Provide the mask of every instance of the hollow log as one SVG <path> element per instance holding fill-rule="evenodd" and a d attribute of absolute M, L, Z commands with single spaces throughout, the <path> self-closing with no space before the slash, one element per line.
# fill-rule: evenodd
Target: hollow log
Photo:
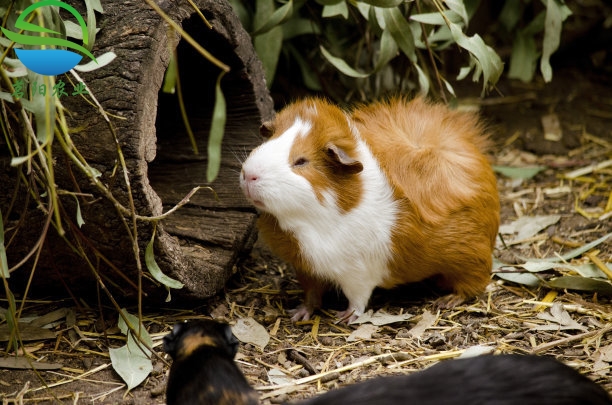
<path fill-rule="evenodd" d="M 255 211 L 242 196 L 238 186 L 240 159 L 261 141 L 258 132 L 259 124 L 273 115 L 273 104 L 266 87 L 263 70 L 252 46 L 251 40 L 227 1 L 194 0 L 212 27 L 208 27 L 189 2 L 157 0 L 159 7 L 201 45 L 230 68 L 221 83 L 227 106 L 227 121 L 223 143 L 220 175 L 211 185 L 206 180 L 208 134 L 214 100 L 214 87 L 220 70 L 199 54 L 144 2 L 104 2 L 104 13 L 97 16 L 99 30 L 93 52 L 95 57 L 111 50 L 118 56 L 111 64 L 94 71 L 79 74 L 110 118 L 110 126 L 96 106 L 77 96 L 62 97 L 61 101 L 67 111 L 73 143 L 91 166 L 100 172 L 100 179 L 123 207 L 131 208 L 130 189 L 136 213 L 141 216 L 159 216 L 179 202 L 196 186 L 209 186 L 215 191 L 201 190 L 191 197 L 189 203 L 158 223 L 144 220 L 137 221 L 138 247 L 143 269 L 143 292 L 150 296 L 166 297 L 166 289 L 148 274 L 144 258 L 145 248 L 155 232 L 154 250 L 156 262 L 165 274 L 183 283 L 182 289 L 172 291 L 172 297 L 195 299 L 210 297 L 221 289 L 231 274 L 240 254 L 251 247 L 255 233 Z M 75 224 L 77 206 L 73 195 L 60 196 L 66 236 L 61 239 L 51 226 L 35 267 L 34 286 L 52 291 L 59 286 L 69 287 L 72 292 L 88 291 L 98 286 L 97 277 L 111 291 L 122 297 L 136 296 L 138 275 L 132 240 L 132 217 L 123 213 L 55 146 L 54 165 L 57 189 L 80 193 L 78 199 L 84 223 L 81 227 Z M 16 170 L 7 163 L 10 158 L 4 144 L 0 145 L 0 208 L 4 214 L 9 268 L 18 264 L 35 245 L 45 226 L 47 214 L 29 202 L 23 181 L 17 181 Z M 197 140 L 199 154 L 195 155 L 183 125 L 176 96 L 160 92 L 164 76 L 173 50 L 177 53 L 181 85 L 189 119 Z M 36 254 L 26 264 L 13 272 L 9 280 L 16 286 L 30 275 Z M 125 180 L 112 127 L 126 162 L 129 187 Z M 75 8 L 82 7 L 82 2 L 73 1 Z"/>

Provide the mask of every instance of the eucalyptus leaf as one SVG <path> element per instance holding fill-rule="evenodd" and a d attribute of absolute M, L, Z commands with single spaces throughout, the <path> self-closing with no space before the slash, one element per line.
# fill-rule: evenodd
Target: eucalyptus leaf
<path fill-rule="evenodd" d="M 408 22 L 397 8 L 391 9 L 383 9 L 383 15 L 387 29 L 399 47 L 412 63 L 417 64 L 417 59 L 415 51 L 415 43 L 414 38 L 412 35 L 412 31 Z"/>
<path fill-rule="evenodd" d="M 502 272 L 498 272 L 494 275 L 501 279 L 519 284 L 526 285 L 532 287 L 536 287 L 540 285 L 540 279 L 536 276 L 530 273 L 516 273 L 508 272 L 504 273 Z"/>
<path fill-rule="evenodd" d="M 473 61 L 477 70 L 474 79 L 478 78 L 480 71 L 482 72 L 484 82 L 483 85 L 483 95 L 487 88 L 495 84 L 503 71 L 503 64 L 500 58 L 492 48 L 486 45 L 480 36 L 476 34 L 471 37 L 466 36 L 458 25 L 451 23 L 450 29 L 456 44 L 470 53 Z"/>
<path fill-rule="evenodd" d="M 10 69 L 3 68 L 5 74 L 9 77 L 24 77 L 28 75 L 28 71 L 25 65 L 18 59 L 15 59 L 6 57 L 3 59 L 3 63 Z"/>
<path fill-rule="evenodd" d="M 612 285 L 610 282 L 599 279 L 588 278 L 579 276 L 564 276 L 552 279 L 547 282 L 547 286 L 559 289 L 566 289 L 582 291 L 594 292 L 608 296 L 612 296 Z"/>
<path fill-rule="evenodd" d="M 325 18 L 333 17 L 337 16 L 341 16 L 345 19 L 347 19 L 349 15 L 349 11 L 346 2 L 343 1 L 336 4 L 330 5 L 324 5 L 322 12 L 322 17 Z"/>
<path fill-rule="evenodd" d="M 0 210 L 0 278 L 10 278 L 10 276 L 7 258 L 4 237 L 4 228 L 2 212 Z"/>
<path fill-rule="evenodd" d="M 110 348 L 109 353 L 114 370 L 120 375 L 127 385 L 128 391 L 134 388 L 144 381 L 153 369 L 152 363 L 150 358 L 151 354 L 150 350 L 140 343 L 130 330 L 122 317 L 120 317 L 118 324 L 120 330 L 127 335 L 127 341 L 126 345 L 119 348 Z M 126 310 L 122 309 L 123 314 L 135 330 L 139 332 L 141 340 L 151 348 L 153 344 L 150 336 L 144 327 L 134 315 L 129 314 Z"/>
<path fill-rule="evenodd" d="M 84 223 L 85 225 L 85 223 L 82 216 L 80 204 L 77 196 L 75 194 L 74 196 L 76 203 L 76 219 L 78 227 L 81 228 Z"/>
<path fill-rule="evenodd" d="M 364 3 L 368 4 L 372 6 L 384 8 L 391 8 L 396 7 L 403 3 L 405 1 L 403 0 L 359 0 L 358 3 Z"/>
<path fill-rule="evenodd" d="M 552 68 L 550 64 L 550 56 L 558 49 L 560 42 L 562 26 L 563 21 L 571 14 L 571 12 L 568 7 L 556 0 L 546 0 L 546 12 L 542 50 L 542 56 L 540 62 L 540 69 L 546 83 L 552 81 Z"/>
<path fill-rule="evenodd" d="M 429 93 L 429 89 L 430 85 L 428 77 L 418 64 L 413 64 L 417 72 L 418 77 L 419 89 L 419 95 L 424 97 Z M 454 91 L 448 82 L 442 79 L 447 86 L 447 89 L 450 88 L 450 93 L 454 95 Z"/>
<path fill-rule="evenodd" d="M 175 94 L 178 77 L 177 78 L 178 72 L 178 65 L 175 52 L 173 52 L 170 58 L 168 66 L 165 73 L 162 87 L 162 91 L 167 94 Z"/>
<path fill-rule="evenodd" d="M 465 26 L 467 26 L 469 22 L 468 14 L 463 0 L 444 0 L 444 4 L 451 10 L 455 13 L 460 16 L 462 21 Z"/>
<path fill-rule="evenodd" d="M 462 16 L 454 11 L 450 10 L 447 10 L 442 13 L 438 12 L 415 14 L 410 16 L 411 20 L 430 25 L 446 25 L 450 21 L 451 23 L 458 24 L 463 22 Z"/>
<path fill-rule="evenodd" d="M 103 67 L 111 63 L 117 56 L 114 52 L 110 51 L 96 58 L 96 61 L 90 61 L 86 64 L 80 65 L 75 66 L 74 69 L 81 72 L 89 72 Z"/>
<path fill-rule="evenodd" d="M 224 134 L 226 119 L 226 103 L 221 86 L 221 80 L 224 76 L 224 72 L 221 72 L 217 79 L 215 89 L 215 99 L 209 136 L 207 154 L 208 152 L 207 180 L 209 183 L 214 181 L 218 174 L 221 162 L 221 147 Z"/>
<path fill-rule="evenodd" d="M 293 12 L 293 0 L 288 0 L 284 5 L 275 10 L 270 14 L 266 13 L 256 13 L 255 23 L 255 30 L 252 34 L 254 37 L 265 33 L 278 26 L 290 18 Z M 268 3 L 264 6 L 267 11 L 270 7 L 270 1 L 258 1 L 257 4 L 258 9 L 262 3 Z M 273 2 L 271 2 L 272 8 L 273 10 Z"/>
<path fill-rule="evenodd" d="M 359 72 L 349 66 L 343 59 L 336 57 L 332 55 L 322 46 L 320 46 L 321 51 L 324 57 L 335 67 L 344 74 L 351 77 L 358 78 L 364 78 L 369 76 L 369 74 Z"/>
<path fill-rule="evenodd" d="M 385 29 L 381 36 L 379 57 L 374 68 L 375 72 L 380 70 L 388 64 L 398 53 L 398 47 L 395 41 L 389 31 Z"/>
<path fill-rule="evenodd" d="M 554 263 L 565 262 L 575 258 L 592 249 L 604 242 L 612 235 L 612 233 L 609 233 L 601 237 L 578 248 L 572 250 L 562 255 L 546 258 L 538 259 L 530 258 L 526 258 L 518 255 L 518 258 L 525 261 L 542 262 L 550 262 Z"/>
<path fill-rule="evenodd" d="M 523 32 L 520 31 L 515 34 L 510 62 L 508 77 L 514 79 L 518 79 L 526 83 L 532 81 L 535 72 L 539 56 L 534 37 Z"/>
<path fill-rule="evenodd" d="M 272 26 L 266 33 L 252 34 L 254 37 L 253 43 L 257 54 L 262 62 L 268 88 L 272 85 L 283 42 L 283 29 L 279 26 Z M 258 0 L 257 7 L 254 18 L 254 23 L 256 27 L 262 24 L 266 24 L 271 15 L 275 13 L 273 0 Z"/>
<path fill-rule="evenodd" d="M 155 280 L 166 286 L 170 288 L 179 289 L 183 288 L 184 284 L 179 281 L 172 278 L 164 274 L 156 262 L 154 254 L 154 245 L 155 233 L 147 245 L 145 251 L 145 263 L 148 270 Z"/>
<path fill-rule="evenodd" d="M 530 179 L 539 173 L 547 168 L 546 166 L 532 166 L 518 167 L 502 166 L 494 165 L 493 168 L 494 171 L 503 175 L 510 178 L 517 179 Z"/>

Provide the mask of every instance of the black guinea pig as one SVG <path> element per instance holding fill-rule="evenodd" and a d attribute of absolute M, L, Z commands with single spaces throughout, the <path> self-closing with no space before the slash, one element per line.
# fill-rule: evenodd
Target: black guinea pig
<path fill-rule="evenodd" d="M 528 355 L 504 354 L 479 356 L 470 358 L 444 361 L 424 370 L 408 375 L 381 377 L 333 390 L 292 405 L 446 405 L 612 405 L 612 400 L 607 392 L 600 386 L 570 367 L 550 357 Z M 233 360 L 238 348 L 238 342 L 227 324 L 209 320 L 202 320 L 176 324 L 170 334 L 164 337 L 164 350 L 171 355 L 174 361 L 171 368 L 166 392 L 168 405 L 258 405 L 258 394 L 249 384 Z"/>
<path fill-rule="evenodd" d="M 550 357 L 526 355 L 508 354 L 506 355 L 487 355 L 470 358 L 444 361 L 422 371 L 409 375 L 376 378 L 368 381 L 340 388 L 298 403 L 297 405 L 398 405 L 403 404 L 436 405 L 450 404 L 455 405 L 611 405 L 612 401 L 609 395 L 603 388 L 573 369 Z"/>
<path fill-rule="evenodd" d="M 257 392 L 251 387 L 242 373 L 234 362 L 234 357 L 238 349 L 238 341 L 233 335 L 229 325 L 210 320 L 197 320 L 174 325 L 172 332 L 163 338 L 163 348 L 173 359 L 166 390 L 166 400 L 168 405 L 257 405 L 259 401 Z"/>

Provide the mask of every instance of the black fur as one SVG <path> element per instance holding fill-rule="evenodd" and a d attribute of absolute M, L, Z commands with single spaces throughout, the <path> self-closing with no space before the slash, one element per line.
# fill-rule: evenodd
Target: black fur
<path fill-rule="evenodd" d="M 611 397 L 603 388 L 573 369 L 550 357 L 510 354 L 481 356 L 470 358 L 444 361 L 424 370 L 409 375 L 382 377 L 330 391 L 294 405 L 502 405 L 612 405 Z M 167 389 L 167 405 L 258 405 L 258 397 L 232 359 L 238 350 L 238 343 L 227 324 L 204 320 L 175 325 L 173 331 L 164 338 L 164 350 L 170 354 L 174 360 L 171 368 Z"/>
<path fill-rule="evenodd" d="M 166 390 L 166 400 L 168 405 L 258 405 L 258 395 L 249 384 L 233 360 L 238 348 L 238 341 L 232 334 L 229 325 L 209 320 L 198 320 L 175 325 L 172 332 L 164 337 L 164 349 L 173 359 Z"/>
<path fill-rule="evenodd" d="M 382 377 L 328 392 L 324 394 L 302 402 L 296 405 L 401 405 L 439 405 L 443 404 L 458 405 L 612 405 L 612 400 L 604 389 L 575 370 L 549 357 L 522 355 L 488 355 L 471 358 L 444 361 L 422 371 L 406 376 Z"/>

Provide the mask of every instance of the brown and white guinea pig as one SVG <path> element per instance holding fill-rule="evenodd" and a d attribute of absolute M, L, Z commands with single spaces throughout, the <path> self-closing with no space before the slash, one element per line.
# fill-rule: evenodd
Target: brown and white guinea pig
<path fill-rule="evenodd" d="M 552 358 L 540 356 L 508 354 L 510 355 L 487 355 L 470 358 L 444 361 L 426 369 L 410 375 L 375 378 L 371 380 L 337 389 L 301 402 L 295 405 L 398 405 L 402 404 L 437 405 L 445 404 L 462 405 L 612 405 L 612 400 L 607 392 L 600 386 L 575 370 Z"/>
<path fill-rule="evenodd" d="M 293 320 L 307 320 L 321 303 L 323 293 L 330 287 L 339 287 L 349 301 L 348 309 L 338 315 L 341 320 L 352 321 L 364 312 L 375 287 L 389 288 L 434 277 L 455 294 L 447 300 L 452 305 L 483 292 L 490 280 L 493 247 L 499 224 L 499 201 L 495 177 L 485 152 L 488 142 L 477 115 L 450 110 L 446 106 L 417 99 L 411 101 L 401 98 L 359 107 L 349 113 L 322 99 L 310 98 L 289 105 L 277 114 L 275 119 L 262 125 L 261 132 L 268 140 L 251 152 L 241 169 L 240 182 L 244 194 L 261 212 L 258 226 L 262 237 L 276 255 L 293 265 L 305 293 L 304 303 L 294 311 Z"/>
<path fill-rule="evenodd" d="M 234 357 L 238 349 L 238 341 L 233 335 L 229 325 L 210 320 L 201 320 L 175 324 L 172 332 L 163 338 L 163 348 L 173 359 L 166 390 L 166 397 L 167 405 L 255 405 L 259 403 L 257 393 L 250 385 L 234 361 Z"/>

